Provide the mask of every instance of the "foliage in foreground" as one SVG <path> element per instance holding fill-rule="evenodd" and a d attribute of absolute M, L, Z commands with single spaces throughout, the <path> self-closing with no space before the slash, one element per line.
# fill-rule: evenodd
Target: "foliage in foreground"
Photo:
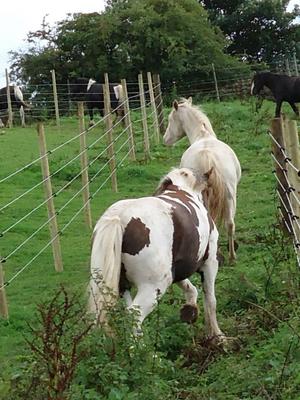
<path fill-rule="evenodd" d="M 292 269 L 286 268 L 295 256 L 289 250 L 289 239 L 283 237 L 276 226 L 266 234 L 259 238 L 261 245 L 268 247 L 270 257 L 265 262 L 265 275 L 259 285 L 241 276 L 232 277 L 233 289 L 223 305 L 223 316 L 227 313 L 226 332 L 233 336 L 225 346 L 213 347 L 210 341 L 205 338 L 201 324 L 194 326 L 183 325 L 175 315 L 170 315 L 169 308 L 175 303 L 178 307 L 178 302 L 171 297 L 166 302 L 162 302 L 145 325 L 143 338 L 136 338 L 132 335 L 133 317 L 125 311 L 124 305 L 121 301 L 110 315 L 114 335 L 109 337 L 100 327 L 90 332 L 91 322 L 84 315 L 85 306 L 63 288 L 56 293 L 51 301 L 38 307 L 39 318 L 35 327 L 31 327 L 32 337 L 27 341 L 32 352 L 23 365 L 22 372 L 15 381 L 8 399 L 39 399 L 46 398 L 50 400 L 111 399 L 218 399 L 242 398 L 261 399 L 291 399 L 296 398 L 300 383 L 300 369 L 299 365 L 300 351 L 299 316 L 299 278 Z"/>

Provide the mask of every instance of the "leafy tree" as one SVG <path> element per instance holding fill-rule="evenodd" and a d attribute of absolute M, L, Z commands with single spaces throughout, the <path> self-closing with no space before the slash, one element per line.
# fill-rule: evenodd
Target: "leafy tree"
<path fill-rule="evenodd" d="M 227 73 L 226 67 L 234 66 L 242 69 L 244 66 L 228 55 L 224 53 L 228 43 L 219 29 L 215 29 L 208 20 L 207 12 L 194 0 L 146 0 L 142 2 L 138 0 L 110 0 L 104 13 L 74 14 L 50 28 L 45 22 L 40 31 L 29 33 L 27 41 L 32 45 L 27 52 L 14 54 L 16 60 L 12 66 L 14 74 L 25 82 L 40 83 L 49 76 L 49 71 L 55 67 L 58 81 L 64 81 L 72 75 L 83 76 L 92 76 L 101 81 L 104 72 L 109 72 L 111 80 L 119 80 L 122 76 L 134 80 L 140 71 L 160 72 L 162 80 L 190 80 L 194 77 L 205 77 L 211 70 L 211 63 L 223 69 L 223 76 Z"/>
<path fill-rule="evenodd" d="M 300 42 L 300 28 L 299 24 L 295 23 L 295 18 L 300 15 L 300 9 L 297 5 L 292 12 L 287 12 L 287 8 L 289 0 L 231 0 L 226 2 L 219 0 L 203 0 L 199 2 L 205 6 L 213 23 L 219 26 L 222 31 L 231 42 L 228 48 L 228 52 L 233 55 L 242 55 L 251 61 L 264 61 L 270 63 L 281 59 L 295 50 L 296 44 Z"/>

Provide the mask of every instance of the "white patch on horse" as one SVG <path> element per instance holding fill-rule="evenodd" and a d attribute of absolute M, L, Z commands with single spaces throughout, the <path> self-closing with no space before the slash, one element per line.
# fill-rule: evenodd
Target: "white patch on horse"
<path fill-rule="evenodd" d="M 179 199 L 171 196 L 168 196 L 167 194 L 163 194 L 158 197 L 160 198 L 164 198 L 171 201 L 175 201 L 173 202 L 179 204 L 182 206 L 191 214 L 192 214 L 192 213 L 189 207 L 183 202 Z"/>
<path fill-rule="evenodd" d="M 115 96 L 117 100 L 120 100 L 122 96 L 121 97 L 122 92 L 121 94 L 122 89 L 122 85 L 116 85 L 118 86 L 113 86 L 113 91 L 114 89 Z"/>
<path fill-rule="evenodd" d="M 90 77 L 87 87 L 87 93 L 89 91 L 92 85 L 96 83 L 96 81 L 91 78 Z"/>
<path fill-rule="evenodd" d="M 13 86 L 14 88 L 14 92 L 15 98 L 21 101 L 22 103 L 23 101 L 23 94 L 19 87 L 20 86 L 15 85 Z"/>

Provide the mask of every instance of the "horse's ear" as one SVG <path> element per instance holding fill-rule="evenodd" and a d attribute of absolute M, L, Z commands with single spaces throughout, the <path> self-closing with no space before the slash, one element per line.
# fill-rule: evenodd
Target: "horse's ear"
<path fill-rule="evenodd" d="M 159 184 L 159 185 L 155 191 L 154 194 L 154 196 L 158 196 L 164 192 L 168 187 L 169 186 L 173 184 L 172 180 L 167 176 L 168 177 L 163 178 Z"/>
<path fill-rule="evenodd" d="M 187 100 L 187 101 L 191 106 L 192 104 L 192 97 L 190 96 Z"/>
<path fill-rule="evenodd" d="M 174 100 L 173 103 L 173 107 L 177 112 L 178 108 L 178 104 L 177 100 Z"/>

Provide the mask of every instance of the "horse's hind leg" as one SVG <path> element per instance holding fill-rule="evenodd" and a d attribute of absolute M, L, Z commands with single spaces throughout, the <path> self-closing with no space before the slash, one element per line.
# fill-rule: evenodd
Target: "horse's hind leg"
<path fill-rule="evenodd" d="M 276 105 L 275 114 L 275 118 L 280 118 L 280 114 L 282 102 L 281 98 L 280 100 L 276 100 Z"/>
<path fill-rule="evenodd" d="M 290 105 L 296 115 L 299 116 L 299 110 L 297 106 L 296 107 L 295 103 L 291 102 L 289 102 Z"/>
<path fill-rule="evenodd" d="M 20 115 L 21 123 L 22 127 L 23 127 L 27 126 L 25 124 L 25 115 L 24 108 L 25 107 L 21 106 L 19 111 Z"/>
<path fill-rule="evenodd" d="M 235 234 L 235 224 L 234 220 L 236 207 L 235 202 L 235 201 L 232 196 L 232 198 L 228 200 L 228 208 L 226 213 L 225 224 L 228 236 L 229 254 L 229 259 L 230 263 L 234 263 L 236 259 L 235 246 L 234 240 Z"/>
<path fill-rule="evenodd" d="M 184 291 L 186 302 L 186 304 L 182 307 L 180 312 L 181 320 L 188 323 L 193 323 L 197 320 L 198 316 L 198 312 L 197 301 L 198 293 L 196 287 L 187 279 L 184 280 L 177 283 L 177 285 Z"/>
<path fill-rule="evenodd" d="M 204 301 L 205 321 L 207 332 L 210 337 L 223 336 L 223 335 L 218 325 L 216 315 L 216 309 L 215 286 L 215 279 L 217 274 L 218 268 L 218 263 L 215 255 L 214 257 L 209 257 L 202 269 L 201 269 L 203 273 L 202 278 L 202 282 L 204 297 Z"/>
<path fill-rule="evenodd" d="M 128 309 L 131 310 L 137 310 L 136 318 L 137 326 L 136 333 L 139 334 L 141 333 L 141 325 L 143 321 L 153 310 L 157 304 L 158 300 L 165 292 L 168 286 L 167 282 L 161 282 L 158 284 L 146 284 L 138 286 L 138 290 L 136 295 L 132 303 Z"/>

